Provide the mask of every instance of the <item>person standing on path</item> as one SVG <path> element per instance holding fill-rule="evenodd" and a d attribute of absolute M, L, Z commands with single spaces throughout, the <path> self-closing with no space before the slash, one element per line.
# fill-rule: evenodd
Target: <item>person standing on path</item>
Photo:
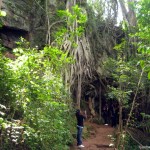
<path fill-rule="evenodd" d="M 103 107 L 103 112 L 104 124 L 107 125 L 108 125 L 109 119 L 109 111 L 108 104 L 104 104 L 106 105 Z"/>
<path fill-rule="evenodd" d="M 117 107 L 116 109 L 117 105 L 116 107 L 113 103 L 110 108 L 111 118 L 111 125 L 112 127 L 116 127 L 117 126 L 118 112 Z"/>
<path fill-rule="evenodd" d="M 76 113 L 77 123 L 77 145 L 80 149 L 81 148 L 86 146 L 82 145 L 82 133 L 84 125 L 84 121 L 87 117 L 86 112 L 86 110 L 84 114 L 82 113 L 80 109 L 77 109 Z"/>

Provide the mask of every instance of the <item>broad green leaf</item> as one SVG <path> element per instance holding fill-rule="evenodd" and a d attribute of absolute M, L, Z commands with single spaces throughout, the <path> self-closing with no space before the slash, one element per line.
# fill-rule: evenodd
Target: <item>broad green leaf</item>
<path fill-rule="evenodd" d="M 4 119 L 0 117 L 0 124 L 3 124 L 1 123 L 5 120 Z"/>
<path fill-rule="evenodd" d="M 148 79 L 150 79 L 150 72 L 148 72 Z"/>
<path fill-rule="evenodd" d="M 0 11 L 0 16 L 6 17 L 5 16 L 7 15 L 5 11 Z"/>

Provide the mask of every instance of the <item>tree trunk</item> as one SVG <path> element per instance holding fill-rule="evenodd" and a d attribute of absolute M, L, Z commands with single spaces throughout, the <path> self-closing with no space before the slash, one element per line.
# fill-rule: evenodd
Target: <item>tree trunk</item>
<path fill-rule="evenodd" d="M 102 109 L 101 96 L 101 86 L 100 84 L 99 91 L 99 119 L 101 122 L 102 118 Z"/>
<path fill-rule="evenodd" d="M 126 7 L 125 2 L 124 0 L 119 0 L 119 1 L 121 8 L 124 20 L 126 20 L 129 26 L 136 26 L 136 16 L 134 11 L 131 7 L 130 5 L 131 3 L 135 3 L 134 0 L 128 0 L 128 7 Z"/>
<path fill-rule="evenodd" d="M 0 10 L 2 6 L 2 0 L 0 0 Z"/>
<path fill-rule="evenodd" d="M 76 80 L 77 84 L 76 97 L 76 104 L 79 109 L 80 109 L 81 93 L 82 77 L 83 71 L 82 73 L 82 68 L 80 62 L 81 64 L 80 59 L 81 59 L 80 57 L 82 56 L 79 56 L 79 62 L 76 62 L 75 65 L 76 65 L 74 71 L 73 69 L 72 71 L 70 67 L 71 76 L 70 78 L 72 79 L 72 75 L 76 74 L 77 76 L 77 82 Z M 72 12 L 72 6 L 76 5 L 76 0 L 67 0 L 66 7 L 67 10 L 71 12 Z M 73 25 L 67 27 L 69 28 L 71 32 L 75 32 L 78 25 L 76 19 L 73 23 Z M 72 50 L 70 50 L 75 52 L 73 53 L 72 54 L 76 61 L 76 52 L 74 51 L 77 51 L 79 47 L 79 46 L 76 48 L 72 48 Z M 74 38 L 74 40 L 78 46 L 78 38 L 77 34 Z M 77 72 L 75 71 L 78 70 Z M 73 71 L 73 73 L 71 72 Z"/>
<path fill-rule="evenodd" d="M 77 105 L 78 109 L 80 109 L 80 105 L 81 97 L 81 75 L 79 73 L 78 78 L 78 82 L 76 94 L 77 101 Z"/>
<path fill-rule="evenodd" d="M 136 20 L 136 16 L 134 11 L 133 8 L 132 9 L 130 5 L 131 3 L 135 3 L 135 1 L 133 0 L 128 0 L 128 10 L 129 8 L 128 17 L 129 25 L 132 26 L 136 26 L 137 22 Z"/>
<path fill-rule="evenodd" d="M 48 8 L 49 10 L 48 5 L 49 5 L 48 0 L 46 0 L 45 3 L 46 12 L 47 26 L 47 31 L 46 40 L 46 44 L 50 45 L 51 41 L 50 28 L 50 15 L 49 17 L 50 14 Z"/>
<path fill-rule="evenodd" d="M 94 98 L 89 97 L 89 107 L 92 117 L 96 116 L 95 115 L 94 104 Z"/>
<path fill-rule="evenodd" d="M 122 150 L 123 146 L 122 148 L 122 141 L 121 137 L 123 132 L 123 129 L 122 124 L 123 126 L 122 119 L 122 104 L 119 99 L 119 123 L 117 136 L 116 140 L 116 144 L 115 148 L 118 149 L 119 149 L 119 146 L 121 146 L 121 150 Z"/>

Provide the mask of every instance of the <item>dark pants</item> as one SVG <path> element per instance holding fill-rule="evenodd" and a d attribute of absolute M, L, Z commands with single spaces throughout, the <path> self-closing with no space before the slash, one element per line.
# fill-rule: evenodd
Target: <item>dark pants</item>
<path fill-rule="evenodd" d="M 106 114 L 105 113 L 103 117 L 104 119 L 104 124 L 108 124 L 108 115 Z"/>
<path fill-rule="evenodd" d="M 77 127 L 77 145 L 81 145 L 82 143 L 82 132 L 83 128 L 81 127 Z"/>
<path fill-rule="evenodd" d="M 112 116 L 111 120 L 112 118 L 111 123 L 111 125 L 112 127 L 116 127 L 117 123 L 116 116 Z"/>

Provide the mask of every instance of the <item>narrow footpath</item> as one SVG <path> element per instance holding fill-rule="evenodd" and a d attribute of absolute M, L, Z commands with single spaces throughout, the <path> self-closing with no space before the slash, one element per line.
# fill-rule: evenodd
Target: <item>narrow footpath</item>
<path fill-rule="evenodd" d="M 114 150 L 112 143 L 113 144 L 112 136 L 114 132 L 115 129 L 111 127 L 108 125 L 99 125 L 94 123 L 86 122 L 85 121 L 85 126 L 90 127 L 90 135 L 87 139 L 83 139 L 83 146 L 84 144 L 85 148 L 79 148 L 75 145 L 69 149 L 72 150 L 81 150 L 79 149 L 88 150 Z"/>

